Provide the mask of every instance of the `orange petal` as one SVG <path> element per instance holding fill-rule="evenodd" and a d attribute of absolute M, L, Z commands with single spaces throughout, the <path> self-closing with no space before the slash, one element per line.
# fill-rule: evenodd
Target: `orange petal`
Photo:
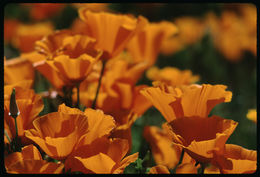
<path fill-rule="evenodd" d="M 162 165 L 158 165 L 153 167 L 152 167 L 149 172 L 149 174 L 170 174 L 170 173 L 167 167 L 166 167 Z"/>
<path fill-rule="evenodd" d="M 118 167 L 114 167 L 113 174 L 121 174 L 123 173 L 125 168 L 131 163 L 136 161 L 138 158 L 139 153 L 137 153 L 139 152 L 135 153 L 126 157 L 121 161 L 119 165 L 116 166 Z"/>
<path fill-rule="evenodd" d="M 111 131 L 111 130 L 115 128 L 115 122 L 113 118 L 113 117 L 110 116 L 103 113 L 103 111 L 99 110 L 95 110 L 88 108 L 87 108 L 84 113 L 88 118 L 89 130 L 84 136 L 80 144 L 82 145 L 85 144 L 89 144 L 96 139 L 101 137 L 105 135 L 108 135 Z"/>
<path fill-rule="evenodd" d="M 20 161 L 11 166 L 10 167 L 7 171 L 9 173 L 28 174 L 58 174 L 62 173 L 62 172 L 64 165 L 61 163 L 58 164 L 53 162 L 48 162 L 43 160 L 39 160 L 27 159 L 28 160 Z"/>
<path fill-rule="evenodd" d="M 101 153 L 97 154 L 88 158 L 75 157 L 75 159 L 79 160 L 84 166 L 86 169 L 90 170 L 94 173 L 99 174 L 108 174 L 112 173 L 112 169 L 115 164 L 115 163 L 110 157 L 105 154 Z"/>
<path fill-rule="evenodd" d="M 146 140 L 147 141 L 148 141 L 152 149 L 152 153 L 156 163 L 160 165 L 163 165 L 169 168 L 170 169 L 177 165 L 178 162 L 180 157 L 179 150 L 174 147 L 172 141 L 167 135 L 167 134 L 158 128 L 154 126 L 150 126 L 152 127 L 145 127 L 144 129 L 144 133 L 143 133 Z"/>
<path fill-rule="evenodd" d="M 176 170 L 176 174 L 197 174 L 197 169 L 194 164 L 190 163 L 184 163 L 186 164 L 182 164 L 178 166 Z"/>

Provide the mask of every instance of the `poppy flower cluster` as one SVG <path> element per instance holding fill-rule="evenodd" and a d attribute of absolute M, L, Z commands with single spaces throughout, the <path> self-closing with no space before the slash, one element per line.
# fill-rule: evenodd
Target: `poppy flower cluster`
<path fill-rule="evenodd" d="M 14 43 L 22 51 L 19 57 L 4 60 L 4 157 L 5 169 L 7 173 L 66 174 L 122 174 L 127 167 L 138 160 L 139 152 L 131 153 L 132 143 L 132 124 L 150 108 L 155 107 L 160 112 L 166 121 L 161 128 L 157 126 L 145 126 L 143 136 L 150 145 L 156 166 L 149 167 L 148 174 L 169 173 L 251 173 L 256 172 L 256 151 L 246 149 L 240 146 L 226 143 L 239 123 L 216 115 L 210 115 L 212 109 L 218 104 L 231 101 L 232 93 L 225 85 L 195 84 L 200 78 L 189 70 L 180 70 L 174 67 L 166 67 L 161 69 L 155 66 L 156 61 L 165 44 L 181 30 L 171 21 L 151 22 L 145 17 L 141 15 L 137 17 L 127 14 L 118 14 L 106 11 L 105 5 L 95 7 L 84 4 L 78 11 L 78 17 L 69 29 L 54 30 L 52 26 L 47 24 L 33 27 L 33 34 L 26 31 L 32 27 L 18 26 Z M 64 6 L 58 4 L 49 8 L 41 4 L 37 5 L 29 4 L 32 10 L 31 14 L 34 19 L 44 19 Z M 40 93 L 36 93 L 33 87 L 37 82 L 35 75 L 39 74 L 50 83 L 51 88 Z M 46 98 L 57 101 L 52 112 L 43 113 L 46 105 L 44 101 Z M 144 74 L 153 82 L 152 86 L 137 83 Z M 195 41 L 196 37 L 189 37 L 188 41 Z M 81 4 L 74 4 L 77 8 Z"/>

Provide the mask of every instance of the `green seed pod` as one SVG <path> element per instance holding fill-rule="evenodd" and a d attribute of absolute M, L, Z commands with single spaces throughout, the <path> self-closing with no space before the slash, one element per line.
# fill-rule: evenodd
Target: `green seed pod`
<path fill-rule="evenodd" d="M 12 116 L 14 118 L 16 118 L 20 113 L 18 107 L 16 103 L 15 92 L 15 88 L 13 88 L 13 89 L 10 100 L 10 107 L 9 112 L 10 110 L 9 115 Z"/>

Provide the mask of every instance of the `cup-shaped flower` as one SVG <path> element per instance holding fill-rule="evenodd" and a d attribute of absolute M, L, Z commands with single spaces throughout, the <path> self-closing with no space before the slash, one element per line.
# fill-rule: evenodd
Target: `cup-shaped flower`
<path fill-rule="evenodd" d="M 49 156 L 55 159 L 60 159 L 58 160 L 64 159 L 72 152 L 80 139 L 88 130 L 88 124 L 87 117 L 82 114 L 67 114 L 60 112 L 53 112 L 37 118 L 33 122 L 34 129 L 32 129 L 25 131 L 26 137 L 30 139 L 40 146 L 41 149 Z"/>
<path fill-rule="evenodd" d="M 232 92 L 225 90 L 227 86 L 221 85 L 213 85 L 207 84 L 197 85 L 195 84 L 187 86 L 183 85 L 174 87 L 164 84 L 160 83 L 154 83 L 155 87 L 144 88 L 141 92 L 147 99 L 151 101 L 154 106 L 159 110 L 167 121 L 168 122 L 180 117 L 188 117 L 192 116 L 207 117 L 214 106 L 222 102 L 229 102 L 232 96 Z"/>
<path fill-rule="evenodd" d="M 109 59 L 114 57 L 118 55 L 125 47 L 131 38 L 147 24 L 147 20 L 144 17 L 140 16 L 136 19 L 126 15 L 122 15 L 114 14 L 106 12 L 94 12 L 90 11 L 85 7 L 79 9 L 79 17 L 87 24 L 86 33 L 87 35 L 96 39 L 97 41 L 96 47 L 104 51 L 104 55 L 103 59 Z"/>
<path fill-rule="evenodd" d="M 86 54 L 84 54 L 77 58 L 70 58 L 70 57 L 66 55 L 62 55 L 55 57 L 53 61 L 46 61 L 59 75 L 60 77 L 66 85 L 74 85 L 83 81 L 87 76 L 92 69 L 93 64 L 98 60 Z"/>
<path fill-rule="evenodd" d="M 226 142 L 230 135 L 232 134 L 238 123 L 232 120 L 222 118 L 217 116 L 213 116 L 208 118 L 204 118 L 193 116 L 195 117 L 185 117 L 179 118 L 174 120 L 169 123 L 172 134 L 173 141 L 177 145 L 185 149 L 188 154 L 197 161 L 204 163 L 208 163 L 212 160 L 214 155 L 214 151 L 223 152 Z"/>
<path fill-rule="evenodd" d="M 126 155 L 129 149 L 128 142 L 127 140 L 114 138 L 113 140 L 106 137 L 102 137 L 97 139 L 90 144 L 81 147 L 76 151 L 66 160 L 65 165 L 65 170 L 78 171 L 85 173 L 99 173 L 108 174 L 115 173 L 113 174 L 123 173 L 126 166 L 135 161 L 138 157 L 138 152 L 131 155 L 127 156 Z"/>

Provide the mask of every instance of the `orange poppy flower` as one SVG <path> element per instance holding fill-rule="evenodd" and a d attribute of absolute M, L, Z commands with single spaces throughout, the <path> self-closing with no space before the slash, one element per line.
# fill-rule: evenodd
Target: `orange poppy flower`
<path fill-rule="evenodd" d="M 250 120 L 251 120 L 255 123 L 257 123 L 257 113 L 256 109 L 249 109 L 247 114 L 247 118 Z"/>
<path fill-rule="evenodd" d="M 229 61 L 236 62 L 242 59 L 244 51 L 252 51 L 252 53 L 256 55 L 256 16 L 256 7 L 252 5 L 250 15 L 246 13 L 246 14 L 242 13 L 238 15 L 234 11 L 228 10 L 223 11 L 220 18 L 216 17 L 214 14 L 210 13 L 207 15 L 206 22 L 208 25 L 212 34 L 214 43 L 216 47 Z M 249 21 L 247 15 L 251 16 Z M 247 6 L 246 4 L 241 6 Z M 232 48 L 229 47 L 232 45 Z"/>
<path fill-rule="evenodd" d="M 26 137 L 27 137 L 39 145 L 46 154 L 55 159 L 65 159 L 79 146 L 90 143 L 94 139 L 109 133 L 113 129 L 114 125 L 114 121 L 112 117 L 104 115 L 101 111 L 89 110 L 88 108 L 85 113 L 75 108 L 70 108 L 62 104 L 59 108 L 58 112 L 53 112 L 38 118 L 33 121 L 34 129 L 26 130 Z"/>
<path fill-rule="evenodd" d="M 207 118 L 198 117 L 194 116 L 195 117 L 184 117 L 175 119 L 169 123 L 170 127 L 169 127 L 172 131 L 172 137 L 175 144 L 185 149 L 188 154 L 197 161 L 204 163 L 208 163 L 212 160 L 214 155 L 214 151 L 223 152 L 226 142 L 230 135 L 232 134 L 238 123 L 232 120 L 224 119 L 218 116 L 214 116 Z"/>
<path fill-rule="evenodd" d="M 226 90 L 225 92 L 226 86 L 222 85 L 213 85 L 207 84 L 197 85 L 195 84 L 187 86 L 183 85 L 174 87 L 168 86 L 162 83 L 158 82 L 154 82 L 154 87 L 145 88 L 140 91 L 147 99 L 151 101 L 154 106 L 161 112 L 165 119 L 169 122 L 177 118 L 186 116 L 188 117 L 192 116 L 207 117 L 214 106 L 222 102 L 229 102 L 232 96 L 232 92 Z"/>
<path fill-rule="evenodd" d="M 18 58 L 8 59 L 9 60 L 4 59 L 4 83 L 7 84 L 14 84 L 22 80 L 34 80 L 34 70 L 32 64 L 27 60 L 23 58 L 19 57 Z"/>
<path fill-rule="evenodd" d="M 196 82 L 199 80 L 199 76 L 195 75 L 195 77 L 190 70 L 184 70 L 182 71 L 174 67 L 165 67 L 161 69 L 157 68 L 159 67 L 154 66 L 154 67 L 149 68 L 146 73 L 147 78 L 154 81 L 159 81 L 164 82 L 168 85 L 174 86 L 181 85 L 188 85 Z"/>
<path fill-rule="evenodd" d="M 18 20 L 12 19 L 4 19 L 4 42 L 10 42 L 13 38 L 16 32 L 17 28 L 19 25 L 20 24 Z"/>
<path fill-rule="evenodd" d="M 112 174 L 110 173 L 116 174 L 123 173 L 126 166 L 138 159 L 138 152 L 131 155 L 125 156 L 128 151 L 129 147 L 128 145 L 128 141 L 123 139 L 107 139 L 106 137 L 102 137 L 88 145 L 82 146 L 69 157 L 65 162 L 65 169 L 73 171 L 79 171 L 83 173 L 93 173 Z"/>
<path fill-rule="evenodd" d="M 16 119 L 17 121 L 18 135 L 21 139 L 22 140 L 22 144 L 26 144 L 29 142 L 28 141 L 24 135 L 24 131 L 32 127 L 32 122 L 36 117 L 42 110 L 44 106 L 40 95 L 35 94 L 34 90 L 30 89 L 25 89 L 18 86 L 13 85 L 8 86 L 10 85 L 4 87 L 4 111 L 5 129 L 10 130 L 10 134 L 7 135 L 11 138 L 11 139 L 15 137 L 16 133 L 15 127 L 15 123 L 14 118 L 12 118 L 9 114 L 10 97 L 13 89 L 14 87 L 16 91 L 16 102 L 20 113 Z"/>
<path fill-rule="evenodd" d="M 231 144 L 226 144 L 225 147 L 223 154 L 221 154 L 217 153 L 216 158 L 215 156 L 214 162 L 220 169 L 221 173 L 228 174 L 239 174 L 243 173 L 245 174 L 252 173 L 256 172 L 257 166 L 257 151 L 255 150 L 249 150 L 237 145 Z"/>
<path fill-rule="evenodd" d="M 81 8 L 79 11 L 79 16 L 87 25 L 86 34 L 91 37 L 95 38 L 97 41 L 96 47 L 104 51 L 103 59 L 110 59 L 118 55 L 123 50 L 130 39 L 139 31 L 146 25 L 147 21 L 144 17 L 140 16 L 136 19 L 126 15 L 118 15 L 110 13 L 104 12 L 92 12 L 85 8 Z"/>
<path fill-rule="evenodd" d="M 204 22 L 200 19 L 186 16 L 187 17 L 182 17 L 178 18 L 172 22 L 177 26 L 178 30 L 178 34 L 175 36 L 167 39 L 163 41 L 161 49 L 162 53 L 166 55 L 169 55 L 181 50 L 187 46 L 193 44 L 202 38 L 205 33 L 206 26 Z"/>
<path fill-rule="evenodd" d="M 22 4 L 30 8 L 30 17 L 35 20 L 43 20 L 51 17 L 60 12 L 65 6 L 65 4 L 61 3 L 25 3 L 27 4 Z"/>
<path fill-rule="evenodd" d="M 7 170 L 8 173 L 8 168 L 15 164 L 16 163 L 20 161 L 27 160 L 27 159 L 42 160 L 41 154 L 40 153 L 37 148 L 33 145 L 29 145 L 22 148 L 21 152 L 15 152 L 10 154 L 4 159 L 5 161 L 5 167 Z"/>
<path fill-rule="evenodd" d="M 162 165 L 158 165 L 153 167 L 152 167 L 149 172 L 149 174 L 170 174 L 169 170 L 167 169 L 168 168 Z"/>
<path fill-rule="evenodd" d="M 34 43 L 38 40 L 40 40 L 43 36 L 48 35 L 52 33 L 54 29 L 52 24 L 49 22 L 45 22 L 43 23 L 38 23 L 30 25 L 21 24 L 17 27 L 14 39 L 13 40 L 13 45 L 17 48 L 22 52 L 32 52 L 34 49 Z"/>
<path fill-rule="evenodd" d="M 163 21 L 159 23 L 151 23 L 145 26 L 145 28 L 134 37 L 130 41 L 127 46 L 127 49 L 130 53 L 135 63 L 140 63 L 138 62 L 146 61 L 148 66 L 152 66 L 155 63 L 161 47 L 161 45 L 164 40 L 177 33 L 177 29 L 175 25 L 172 23 L 164 21 Z"/>
<path fill-rule="evenodd" d="M 84 54 L 79 57 L 75 59 L 70 57 L 66 55 L 61 55 L 57 57 L 55 57 L 53 61 L 46 61 L 52 68 L 56 70 L 60 77 L 66 85 L 74 85 L 83 81 L 87 76 L 91 70 L 94 63 L 97 59 L 85 54 Z"/>

